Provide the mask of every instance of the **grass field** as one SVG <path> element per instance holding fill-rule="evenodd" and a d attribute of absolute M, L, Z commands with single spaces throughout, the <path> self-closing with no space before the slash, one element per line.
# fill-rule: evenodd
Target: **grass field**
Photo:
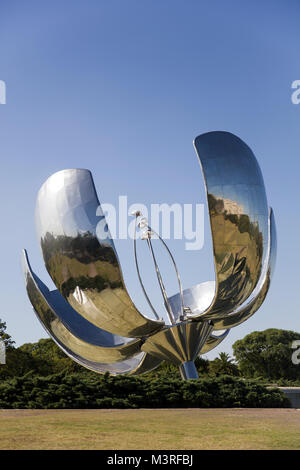
<path fill-rule="evenodd" d="M 288 409 L 166 409 L 152 410 L 141 409 L 139 410 L 0 410 L 0 449 L 88 449 L 181 450 L 210 449 L 300 449 L 300 410 Z"/>

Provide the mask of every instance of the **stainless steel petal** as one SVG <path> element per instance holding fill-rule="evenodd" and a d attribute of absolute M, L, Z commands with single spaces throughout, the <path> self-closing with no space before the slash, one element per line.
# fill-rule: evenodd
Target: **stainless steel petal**
<path fill-rule="evenodd" d="M 190 308 L 193 314 L 188 317 L 192 319 L 201 317 L 202 313 L 209 307 L 214 297 L 215 289 L 215 281 L 208 281 L 192 287 L 183 291 L 184 304 Z M 222 331 L 212 332 L 201 350 L 199 354 L 205 354 L 217 346 L 227 337 L 229 330 L 224 330 Z M 170 303 L 175 320 L 179 322 L 179 317 L 181 313 L 181 296 L 179 292 L 178 294 L 168 298 L 169 303 Z"/>
<path fill-rule="evenodd" d="M 207 281 L 187 289 L 184 289 L 183 292 L 184 306 L 189 307 L 192 313 L 189 317 L 193 319 L 201 316 L 208 308 L 211 304 L 214 298 L 215 290 L 215 281 Z M 176 322 L 179 322 L 182 309 L 181 295 L 178 293 L 168 298 L 168 300 L 172 309 L 172 312 Z"/>
<path fill-rule="evenodd" d="M 156 357 L 144 352 L 142 352 L 143 356 L 142 360 L 140 362 L 137 367 L 131 370 L 128 375 L 141 375 L 145 373 L 147 373 L 155 369 L 163 362 L 162 359 Z"/>
<path fill-rule="evenodd" d="M 251 149 L 240 139 L 232 134 L 225 132 L 210 132 L 196 138 L 194 144 L 200 160 L 206 187 L 215 262 L 216 280 L 216 290 L 214 298 L 206 313 L 206 318 L 215 319 L 222 318 L 244 302 L 252 293 L 260 277 L 262 266 L 262 261 L 266 251 L 267 239 L 268 209 L 263 179 L 259 166 Z"/>
<path fill-rule="evenodd" d="M 272 276 L 275 267 L 277 246 L 276 229 L 274 215 L 272 209 L 270 209 L 269 226 L 269 237 L 268 252 L 264 264 L 263 272 L 258 284 L 250 300 L 246 302 L 246 304 L 235 310 L 229 315 L 222 319 L 214 322 L 214 329 L 232 328 L 239 325 L 253 315 L 260 307 L 265 299 L 270 286 Z"/>
<path fill-rule="evenodd" d="M 272 274 L 274 271 L 276 259 L 276 247 L 277 243 L 276 236 L 276 228 L 274 215 L 272 209 L 270 209 L 268 228 L 268 243 L 266 256 L 264 260 L 262 272 L 258 283 L 250 297 L 244 304 L 231 312 L 226 314 L 223 318 L 213 320 L 214 326 L 214 330 L 220 330 L 237 326 L 245 321 L 259 309 L 266 297 L 270 285 Z M 205 313 L 205 308 L 213 297 L 215 283 L 212 280 L 195 286 L 184 291 L 185 304 L 190 307 L 192 314 L 188 314 L 187 317 L 194 320 L 205 319 L 210 316 Z M 179 293 L 169 299 L 176 316 L 180 310 L 180 302 Z"/>
<path fill-rule="evenodd" d="M 144 372 L 145 368 L 144 362 L 146 358 L 144 353 L 140 351 L 141 341 L 122 338 L 101 330 L 83 319 L 77 324 L 76 312 L 74 312 L 74 321 L 63 311 L 57 312 L 53 307 L 51 294 L 47 288 L 32 271 L 28 259 L 27 254 L 24 250 L 23 257 L 23 263 L 25 280 L 27 293 L 36 314 L 41 323 L 51 337 L 65 353 L 77 362 L 84 366 L 97 372 L 125 373 L 136 372 L 140 369 Z M 154 358 L 148 358 L 148 368 L 158 366 L 159 362 Z M 80 336 L 76 336 L 74 332 L 88 336 L 91 343 L 83 340 Z M 70 329 L 70 321 L 72 325 Z"/>
<path fill-rule="evenodd" d="M 126 290 L 118 257 L 103 214 L 99 203 L 90 171 L 82 169 L 72 169 L 61 171 L 53 175 L 47 180 L 39 191 L 36 209 L 36 226 L 46 267 L 57 288 L 73 308 L 83 317 L 100 328 L 112 333 L 127 337 L 142 337 L 159 330 L 165 323 L 144 317 L 136 308 Z"/>
<path fill-rule="evenodd" d="M 272 209 L 270 209 L 268 228 L 268 235 L 267 252 L 263 264 L 263 269 L 258 284 L 247 301 L 241 306 L 228 313 L 227 311 L 223 318 L 213 319 L 214 327 L 214 331 L 219 330 L 228 329 L 237 326 L 252 316 L 260 307 L 265 299 L 270 285 L 271 277 L 275 267 L 276 257 L 276 228 L 274 215 Z M 215 286 L 215 281 L 209 281 L 197 285 L 183 291 L 185 305 L 191 309 L 192 313 L 187 315 L 187 318 L 195 320 L 210 318 L 210 314 L 205 313 L 214 298 Z M 176 320 L 178 319 L 181 311 L 181 301 L 179 293 L 168 299 Z"/>
<path fill-rule="evenodd" d="M 227 337 L 230 330 L 228 329 L 226 330 L 212 331 L 206 342 L 200 351 L 199 355 L 202 355 L 207 353 L 216 347 Z"/>

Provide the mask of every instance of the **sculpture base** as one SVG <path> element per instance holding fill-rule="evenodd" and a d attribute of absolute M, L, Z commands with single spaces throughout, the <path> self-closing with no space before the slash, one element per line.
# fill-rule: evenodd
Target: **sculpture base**
<path fill-rule="evenodd" d="M 197 370 L 193 361 L 189 361 L 182 363 L 179 367 L 180 373 L 183 380 L 197 379 L 199 378 Z"/>

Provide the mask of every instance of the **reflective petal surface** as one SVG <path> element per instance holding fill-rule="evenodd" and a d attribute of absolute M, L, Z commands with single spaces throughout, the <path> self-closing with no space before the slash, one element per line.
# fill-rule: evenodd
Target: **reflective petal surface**
<path fill-rule="evenodd" d="M 269 236 L 270 241 L 269 244 L 268 253 L 265 261 L 262 275 L 257 286 L 250 299 L 243 305 L 239 308 L 234 310 L 230 315 L 219 321 L 214 322 L 214 328 L 216 329 L 231 328 L 239 325 L 253 315 L 261 306 L 265 299 L 270 286 L 272 275 L 274 271 L 276 260 L 276 249 L 277 245 L 276 230 L 274 215 L 272 209 L 270 209 L 269 230 L 270 235 Z"/>
<path fill-rule="evenodd" d="M 229 313 L 227 312 L 222 319 L 221 314 L 218 319 L 213 320 L 214 326 L 214 330 L 221 330 L 231 328 L 239 325 L 250 317 L 259 309 L 266 297 L 270 284 L 272 272 L 274 271 L 276 256 L 276 228 L 274 216 L 272 209 L 270 209 L 267 252 L 264 260 L 262 272 L 259 281 L 250 298 L 241 306 Z M 209 281 L 197 285 L 183 291 L 185 305 L 191 309 L 192 313 L 187 315 L 187 318 L 197 320 L 210 318 L 210 314 L 206 312 L 214 297 L 215 285 L 215 281 Z M 180 294 L 179 293 L 169 298 L 169 301 L 176 318 L 179 318 L 181 310 Z"/>
<path fill-rule="evenodd" d="M 91 174 L 88 170 L 77 169 L 58 171 L 47 180 L 39 191 L 36 209 L 36 226 L 46 267 L 57 288 L 70 304 L 79 314 L 90 322 L 102 329 L 115 334 L 127 337 L 141 337 L 159 330 L 165 323 L 144 317 L 135 307 L 125 287 L 116 251 L 97 197 Z"/>
<path fill-rule="evenodd" d="M 51 292 L 46 287 L 37 277 L 32 271 L 28 259 L 26 252 L 24 252 L 23 263 L 25 280 L 27 293 L 37 316 L 48 333 L 57 344 L 62 348 L 65 353 L 77 362 L 86 367 L 97 372 L 126 373 L 133 372 L 138 373 L 138 368 L 145 369 L 144 363 L 146 359 L 146 355 L 140 351 L 141 341 L 137 339 L 133 340 L 126 338 L 122 338 L 107 332 L 101 330 L 79 316 L 67 303 L 63 298 L 57 301 L 57 291 Z M 147 358 L 147 362 L 146 367 L 150 369 L 156 367 L 161 362 L 154 358 Z M 55 299 L 53 303 L 53 296 Z"/>
<path fill-rule="evenodd" d="M 261 273 L 262 261 L 266 251 L 267 243 L 268 213 L 267 202 L 262 174 L 252 151 L 241 139 L 227 132 L 211 132 L 197 137 L 194 142 L 203 173 L 206 188 L 215 262 L 216 280 L 216 292 L 212 303 L 207 310 L 207 318 L 215 319 L 223 317 L 245 301 L 251 294 L 256 286 Z"/>
<path fill-rule="evenodd" d="M 199 317 L 206 311 L 211 304 L 214 298 L 215 290 L 215 281 L 208 281 L 196 285 L 190 288 L 183 290 L 184 304 L 187 307 L 189 307 L 192 313 L 189 317 L 191 319 Z M 180 293 L 178 293 L 168 298 L 169 302 L 171 306 L 174 317 L 178 322 L 181 312 L 181 302 Z"/>
<path fill-rule="evenodd" d="M 151 336 L 146 340 L 141 349 L 160 359 L 169 361 L 176 365 L 180 365 L 186 362 L 193 361 L 198 355 L 204 346 L 214 327 L 208 322 L 183 322 L 176 325 L 170 326 Z"/>
<path fill-rule="evenodd" d="M 196 137 L 194 144 L 199 158 L 206 187 L 215 269 L 215 281 L 204 282 L 182 291 L 180 277 L 173 257 L 163 240 L 175 267 L 179 286 L 179 293 L 167 299 L 163 280 L 151 244 L 152 227 L 148 226 L 148 242 L 170 324 L 143 316 L 135 307 L 126 289 L 118 257 L 102 210 L 98 200 L 91 174 L 88 170 L 80 169 L 63 170 L 51 176 L 40 189 L 37 200 L 36 213 L 37 231 L 46 267 L 58 290 L 50 291 L 32 271 L 25 250 L 23 256 L 24 273 L 27 293 L 38 318 L 50 336 L 69 357 L 85 367 L 99 373 L 124 374 L 141 374 L 155 368 L 164 360 L 178 365 L 183 379 L 198 379 L 198 373 L 193 361 L 200 354 L 207 353 L 226 338 L 231 328 L 239 325 L 256 312 L 267 295 L 276 258 L 276 230 L 273 210 L 268 214 L 267 202 L 262 174 L 253 152 L 240 138 L 227 132 L 210 132 Z M 142 213 L 136 212 L 137 219 Z"/>
<path fill-rule="evenodd" d="M 227 337 L 230 330 L 228 329 L 226 330 L 212 331 L 212 332 L 208 339 L 201 350 L 199 354 L 202 355 L 207 353 L 216 347 Z"/>

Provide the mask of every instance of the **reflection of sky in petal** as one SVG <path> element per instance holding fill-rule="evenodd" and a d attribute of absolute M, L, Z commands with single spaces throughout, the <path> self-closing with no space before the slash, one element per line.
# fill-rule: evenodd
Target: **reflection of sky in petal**
<path fill-rule="evenodd" d="M 95 228 L 100 219 L 96 214 L 99 204 L 95 190 L 91 174 L 88 170 L 75 170 L 61 171 L 50 177 L 41 188 L 38 197 L 36 213 L 37 227 L 39 238 L 44 236 L 48 232 L 54 236 L 63 234 L 69 236 L 74 236 L 88 232 L 95 234 Z"/>
<path fill-rule="evenodd" d="M 216 186 L 212 186 L 211 189 L 210 187 L 208 193 L 212 195 L 216 198 L 219 199 L 217 198 L 223 199 L 223 187 L 220 185 Z"/>

